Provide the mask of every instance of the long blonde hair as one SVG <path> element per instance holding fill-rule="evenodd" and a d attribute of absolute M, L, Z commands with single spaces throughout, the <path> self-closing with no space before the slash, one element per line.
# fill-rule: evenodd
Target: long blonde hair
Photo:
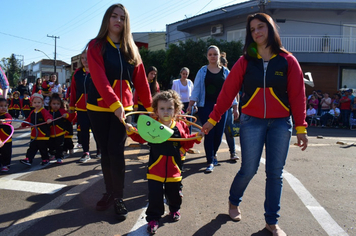
<path fill-rule="evenodd" d="M 125 14 L 124 26 L 120 36 L 121 42 L 120 41 L 122 51 L 126 60 L 131 64 L 133 64 L 136 66 L 141 63 L 141 58 L 137 46 L 136 46 L 131 33 L 130 26 L 129 12 L 127 10 L 122 4 L 112 4 L 106 11 L 104 15 L 100 29 L 98 34 L 95 38 L 98 44 L 102 45 L 102 55 L 105 51 L 105 44 L 108 33 L 110 18 L 115 8 L 119 8 L 123 10 Z"/>

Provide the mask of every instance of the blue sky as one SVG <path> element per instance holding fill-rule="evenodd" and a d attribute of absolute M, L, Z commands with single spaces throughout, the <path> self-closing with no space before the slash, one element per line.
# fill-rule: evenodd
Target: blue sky
<path fill-rule="evenodd" d="M 0 59 L 4 57 L 10 57 L 13 52 L 20 59 L 24 58 L 25 65 L 30 63 L 39 61 L 47 57 L 54 58 L 54 39 L 46 36 L 60 36 L 57 40 L 57 59 L 70 63 L 70 58 L 80 53 L 88 41 L 97 35 L 103 15 L 109 6 L 119 2 L 110 0 L 34 0 L 30 1 L 26 0 L 1 0 L 1 18 L 2 20 L 0 30 Z M 144 32 L 165 31 L 166 24 L 174 23 L 183 19 L 189 17 L 226 6 L 246 1 L 247 0 L 154 0 L 150 1 L 142 0 L 125 0 L 120 2 L 127 8 L 130 14 L 131 26 L 131 32 Z M 42 52 L 35 51 L 34 49 L 42 50 Z"/>

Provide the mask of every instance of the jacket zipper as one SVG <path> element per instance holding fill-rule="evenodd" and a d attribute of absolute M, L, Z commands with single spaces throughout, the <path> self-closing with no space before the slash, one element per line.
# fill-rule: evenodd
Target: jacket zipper
<path fill-rule="evenodd" d="M 269 61 L 265 62 L 263 59 L 262 59 L 264 71 L 264 87 L 263 91 L 264 101 L 264 118 L 266 118 L 266 91 L 265 93 L 266 85 L 266 73 Z M 266 62 L 266 65 L 265 64 Z"/>
<path fill-rule="evenodd" d="M 121 56 L 120 50 L 121 49 L 117 48 L 119 54 L 120 62 L 121 69 L 120 74 L 120 102 L 123 103 L 122 94 L 122 80 L 123 70 L 123 66 Z"/>

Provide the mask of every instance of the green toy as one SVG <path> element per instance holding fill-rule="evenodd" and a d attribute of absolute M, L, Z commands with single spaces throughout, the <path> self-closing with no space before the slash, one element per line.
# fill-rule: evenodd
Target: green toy
<path fill-rule="evenodd" d="M 174 131 L 168 127 L 150 117 L 146 115 L 140 115 L 137 122 L 137 129 L 139 134 L 142 138 L 148 142 L 153 143 L 162 143 L 168 140 L 172 135 Z"/>

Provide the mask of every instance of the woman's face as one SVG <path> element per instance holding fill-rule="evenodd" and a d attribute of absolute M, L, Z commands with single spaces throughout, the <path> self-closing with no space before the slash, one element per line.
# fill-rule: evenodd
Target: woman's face
<path fill-rule="evenodd" d="M 189 72 L 185 70 L 184 70 L 180 73 L 181 77 L 181 78 L 186 79 L 188 78 L 189 74 Z"/>
<path fill-rule="evenodd" d="M 109 27 L 108 32 L 109 30 L 109 33 L 119 36 L 122 32 L 124 27 L 125 19 L 125 13 L 121 8 L 117 7 L 116 7 L 113 12 L 110 18 Z"/>
<path fill-rule="evenodd" d="M 86 68 L 88 68 L 87 55 L 86 51 L 85 54 L 84 52 L 81 56 L 81 61 L 82 65 Z"/>
<path fill-rule="evenodd" d="M 55 82 L 57 78 L 56 75 L 52 75 L 50 78 L 50 80 L 51 82 Z"/>
<path fill-rule="evenodd" d="M 154 81 L 152 80 L 156 77 L 157 73 L 156 71 L 151 71 L 152 72 L 149 72 L 147 77 L 148 81 L 151 81 L 149 82 Z"/>
<path fill-rule="evenodd" d="M 250 29 L 251 35 L 253 39 L 256 43 L 258 45 L 263 45 L 267 44 L 268 36 L 268 27 L 266 23 L 261 21 L 257 19 L 253 19 L 250 23 Z"/>
<path fill-rule="evenodd" d="M 210 48 L 207 53 L 207 58 L 209 62 L 209 64 L 214 64 L 218 63 L 219 56 L 220 58 L 219 51 L 215 48 Z"/>
<path fill-rule="evenodd" d="M 38 79 L 37 83 L 40 84 L 42 84 L 42 79 Z"/>

